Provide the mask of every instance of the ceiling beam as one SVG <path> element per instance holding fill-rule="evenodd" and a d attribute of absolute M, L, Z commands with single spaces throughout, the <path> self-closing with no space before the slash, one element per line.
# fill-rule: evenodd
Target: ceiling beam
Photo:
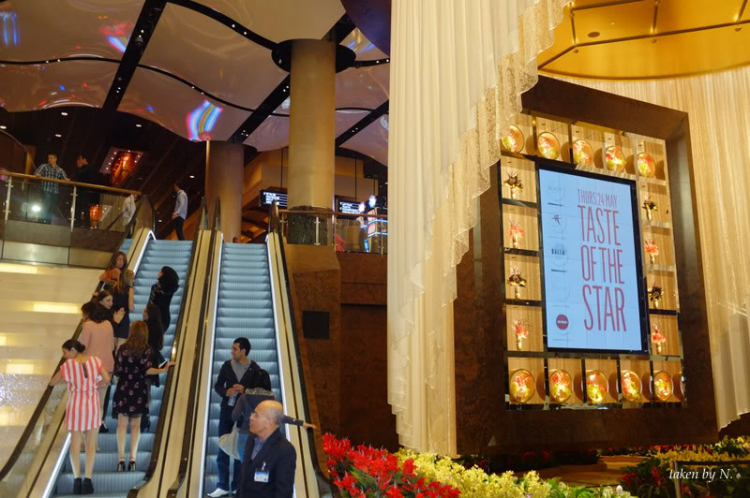
<path fill-rule="evenodd" d="M 342 144 L 350 139 L 369 125 L 385 114 L 389 113 L 389 101 L 387 100 L 382 104 L 343 133 L 337 138 L 335 143 L 337 147 L 341 146 Z"/>
<path fill-rule="evenodd" d="M 146 0 L 136 22 L 125 52 L 122 57 L 119 67 L 104 103 L 102 107 L 106 113 L 114 113 L 117 109 L 137 68 L 143 54 L 155 29 L 168 0 Z"/>

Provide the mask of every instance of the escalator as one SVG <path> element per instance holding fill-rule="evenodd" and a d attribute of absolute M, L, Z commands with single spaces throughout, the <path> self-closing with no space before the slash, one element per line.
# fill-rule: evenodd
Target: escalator
<path fill-rule="evenodd" d="M 109 406 L 105 407 L 106 423 L 109 429 L 109 433 L 100 433 L 98 437 L 98 450 L 92 480 L 96 496 L 107 497 L 125 497 L 131 488 L 144 479 L 146 470 L 149 464 L 159 416 L 167 373 L 160 375 L 160 387 L 152 387 L 151 392 L 152 398 L 150 406 L 150 432 L 144 432 L 141 436 L 137 455 L 135 472 L 117 472 L 118 454 L 116 437 L 117 421 L 112 415 L 112 402 L 115 386 L 112 387 Z M 142 313 L 149 299 L 151 286 L 156 283 L 158 274 L 163 266 L 171 266 L 177 273 L 180 280 L 178 289 L 173 296 L 170 307 L 171 322 L 165 333 L 163 353 L 164 358 L 172 358 L 172 348 L 191 258 L 192 241 L 150 240 L 148 244 L 136 272 L 134 304 L 136 309 L 130 312 L 130 321 L 142 320 Z M 69 459 L 66 453 L 52 496 L 73 496 L 73 476 Z M 125 456 L 126 463 L 129 458 L 129 436 Z M 84 455 L 82 454 L 81 470 L 83 469 Z M 125 250 L 130 247 L 126 240 Z"/>
<path fill-rule="evenodd" d="M 272 387 L 277 399 L 281 399 L 277 346 L 274 322 L 274 316 L 267 250 L 265 245 L 251 244 L 225 243 L 222 250 L 213 354 L 209 425 L 203 489 L 206 493 L 216 489 L 219 428 L 219 420 L 221 397 L 212 390 L 223 363 L 231 358 L 231 347 L 236 338 L 247 337 L 252 345 L 249 357 L 270 374 Z"/>
<path fill-rule="evenodd" d="M 311 420 L 291 305 L 291 299 L 282 238 L 272 229 L 265 244 L 231 244 L 223 242 L 220 224 L 220 206 L 217 201 L 212 221 L 210 251 L 200 307 L 200 327 L 196 334 L 197 347 L 194 354 L 189 385 L 184 387 L 179 395 L 191 401 L 179 447 L 175 444 L 164 457 L 167 462 L 180 462 L 164 474 L 162 490 L 168 487 L 166 496 L 171 498 L 200 497 L 215 490 L 217 478 L 218 432 L 221 399 L 213 390 L 222 364 L 231 357 L 230 351 L 235 338 L 246 337 L 251 341 L 250 358 L 270 373 L 272 388 L 286 415 L 307 421 Z M 296 450 L 295 496 L 313 498 L 335 496 L 337 491 L 321 472 L 317 459 L 314 434 L 306 429 L 290 425 L 280 429 Z"/>

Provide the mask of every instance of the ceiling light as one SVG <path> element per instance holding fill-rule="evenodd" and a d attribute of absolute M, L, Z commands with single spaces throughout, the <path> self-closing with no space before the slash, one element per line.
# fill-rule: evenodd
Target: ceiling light
<path fill-rule="evenodd" d="M 62 113 L 61 111 L 61 115 L 64 116 L 68 116 L 68 113 L 63 111 Z"/>
<path fill-rule="evenodd" d="M 60 134 L 55 134 L 55 137 L 60 138 L 62 138 L 62 135 Z"/>
<path fill-rule="evenodd" d="M 139 123 L 135 125 L 137 126 L 135 127 L 141 128 L 142 126 L 143 125 Z"/>
<path fill-rule="evenodd" d="M 237 26 L 234 24 L 232 24 L 232 28 L 235 28 Z"/>
<path fill-rule="evenodd" d="M 5 130 L 7 129 L 7 126 L 5 125 L 0 125 L 0 129 Z"/>
<path fill-rule="evenodd" d="M 244 31 L 244 35 L 247 35 L 247 31 Z"/>
<path fill-rule="evenodd" d="M 161 223 L 163 221 L 160 219 L 157 221 Z"/>

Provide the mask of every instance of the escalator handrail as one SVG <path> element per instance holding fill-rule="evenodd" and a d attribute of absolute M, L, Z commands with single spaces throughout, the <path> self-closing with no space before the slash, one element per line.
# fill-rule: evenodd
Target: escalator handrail
<path fill-rule="evenodd" d="M 196 340 L 195 354 L 191 374 L 191 385 L 188 399 L 193 400 L 197 399 L 198 395 L 197 391 L 202 370 L 205 342 L 205 336 L 209 324 L 206 316 L 208 312 L 210 292 L 213 283 L 212 278 L 214 271 L 215 249 L 217 235 L 221 228 L 221 209 L 219 197 L 215 202 L 213 217 L 211 224 L 211 235 L 209 245 L 208 265 L 206 273 L 207 277 L 204 283 L 200 308 L 198 336 Z M 184 483 L 191 467 L 190 462 L 195 440 L 192 436 L 195 430 L 197 409 L 194 405 L 188 412 L 183 436 L 180 460 L 177 476 L 167 492 L 167 497 L 175 497 Z"/>
<path fill-rule="evenodd" d="M 278 243 L 285 280 L 285 288 L 283 290 L 286 294 L 291 321 L 292 333 L 292 338 L 299 368 L 299 384 L 303 405 L 305 420 L 311 421 L 311 413 L 309 405 L 302 358 L 298 336 L 294 305 L 292 297 L 292 292 L 284 246 L 284 242 L 277 201 L 273 201 L 269 215 L 269 231 L 277 234 L 279 238 Z M 334 496 L 339 496 L 338 489 L 322 470 L 319 463 L 315 440 L 315 436 L 308 436 L 309 447 L 312 458 L 312 464 L 314 472 L 318 478 L 328 484 L 331 489 Z"/>
<path fill-rule="evenodd" d="M 54 387 L 48 385 L 38 403 L 22 434 L 8 459 L 0 471 L 0 481 L 4 480 L 20 457 L 30 438 L 48 402 Z M 84 321 L 81 319 L 78 324 L 71 338 L 76 341 L 80 336 Z M 50 378 L 58 372 L 66 359 L 61 357 Z M 117 245 L 118 251 L 127 237 L 128 231 L 123 233 Z M 101 290 L 103 282 L 99 281 L 96 286 L 94 292 Z M 143 200 L 148 198 L 145 196 L 141 200 L 133 217 L 134 220 Z"/>
<path fill-rule="evenodd" d="M 174 367 L 169 367 L 163 395 L 149 463 L 142 481 L 128 491 L 128 498 L 134 498 L 138 496 L 142 488 L 148 484 L 155 474 L 158 463 L 166 416 L 167 405 L 164 401 L 169 399 L 174 379 Z M 182 331 L 187 308 L 185 300 L 187 296 L 187 284 L 192 281 L 192 277 L 195 265 L 197 242 L 194 240 L 191 250 L 189 265 L 183 287 L 182 303 L 180 309 L 180 313 L 176 325 L 170 360 L 175 361 L 175 354 L 178 349 L 182 339 Z M 203 197 L 200 207 L 196 235 L 203 229 L 207 228 L 207 221 L 208 217 L 206 201 Z"/>

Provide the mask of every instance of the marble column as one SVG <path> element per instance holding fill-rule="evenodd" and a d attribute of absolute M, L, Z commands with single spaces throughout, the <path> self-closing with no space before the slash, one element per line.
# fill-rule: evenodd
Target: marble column
<path fill-rule="evenodd" d="M 334 40 L 296 40 L 292 42 L 289 142 L 288 203 L 291 210 L 332 210 L 334 191 L 335 163 L 335 97 L 336 45 Z M 331 217 L 317 217 L 306 215 L 290 216 L 289 242 L 327 245 L 330 231 L 326 226 Z"/>
<path fill-rule="evenodd" d="M 221 199 L 221 226 L 225 241 L 230 242 L 241 235 L 242 201 L 244 174 L 244 148 L 242 144 L 236 144 L 212 140 L 207 142 L 206 153 L 205 193 L 210 214 L 212 218 L 216 198 Z"/>

